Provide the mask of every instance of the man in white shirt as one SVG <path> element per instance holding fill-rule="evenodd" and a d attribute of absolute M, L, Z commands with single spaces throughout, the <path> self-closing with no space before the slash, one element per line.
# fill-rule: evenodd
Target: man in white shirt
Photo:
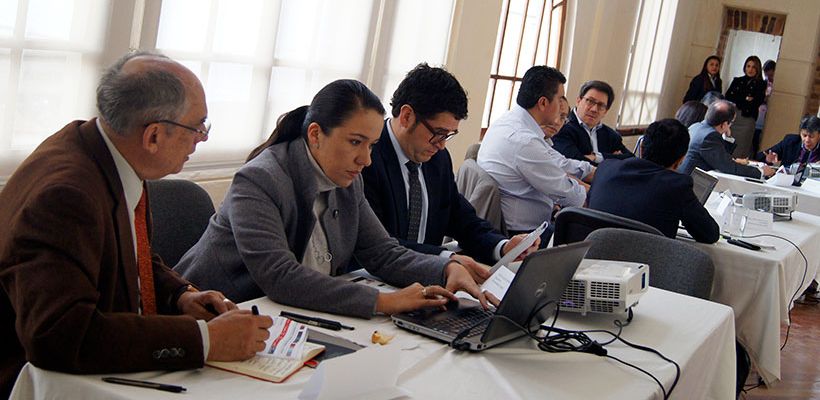
<path fill-rule="evenodd" d="M 555 151 L 545 139 L 545 130 L 541 127 L 558 123 L 560 112 L 560 99 L 564 94 L 565 77 L 556 69 L 544 66 L 534 66 L 525 72 L 515 105 L 491 125 L 486 133 L 478 154 L 477 161 L 480 167 L 489 173 L 498 183 L 501 196 L 502 209 L 508 229 L 511 233 L 531 231 L 543 222 L 551 219 L 554 206 L 583 206 L 589 186 L 580 179 L 592 176 L 593 168 L 587 163 L 568 160 Z M 551 226 L 541 237 L 542 247 L 548 242 L 553 230 Z"/>

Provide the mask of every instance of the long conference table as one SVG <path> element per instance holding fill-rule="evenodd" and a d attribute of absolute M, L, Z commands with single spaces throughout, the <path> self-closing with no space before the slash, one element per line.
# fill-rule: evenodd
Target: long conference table
<path fill-rule="evenodd" d="M 715 265 L 715 272 L 711 300 L 731 307 L 734 311 L 737 338 L 747 351 L 756 369 L 767 385 L 775 384 L 781 377 L 780 369 L 781 324 L 789 324 L 788 313 L 792 306 L 792 301 L 806 289 L 816 274 L 820 263 L 820 216 L 794 211 L 792 221 L 774 222 L 771 234 L 790 240 L 799 247 L 799 251 L 785 240 L 771 237 L 752 238 L 747 240 L 775 246 L 775 249 L 750 250 L 729 244 L 723 238 L 716 244 L 691 243 L 710 255 Z M 720 225 L 721 219 L 714 214 L 720 199 L 719 193 L 713 192 L 705 206 Z M 804 254 L 808 263 L 803 258 L 800 251 Z"/>
<path fill-rule="evenodd" d="M 778 186 L 768 183 L 759 183 L 747 180 L 745 177 L 718 172 L 714 170 L 707 172 L 719 179 L 714 190 L 720 192 L 728 190 L 736 194 L 741 194 L 764 191 L 775 192 L 796 193 L 798 198 L 796 210 L 805 213 L 820 216 L 820 181 L 813 179 L 808 179 L 803 183 L 801 187 L 789 186 Z"/>
<path fill-rule="evenodd" d="M 584 353 L 545 353 L 536 349 L 532 341 L 522 338 L 479 353 L 455 351 L 444 344 L 397 328 L 385 316 L 364 320 L 295 309 L 262 298 L 239 305 L 244 309 L 255 303 L 263 314 L 276 315 L 283 309 L 337 320 L 355 327 L 355 331 L 325 332 L 369 345 L 373 330 L 396 334 L 396 338 L 386 346 L 400 346 L 398 386 L 410 392 L 410 398 L 427 399 L 527 399 L 538 398 L 561 399 L 662 399 L 661 390 L 648 376 L 612 360 Z M 650 287 L 634 310 L 634 320 L 623 330 L 622 337 L 634 343 L 654 348 L 681 365 L 681 375 L 671 399 L 734 399 L 736 369 L 734 319 L 732 309 L 723 305 Z M 117 376 L 184 386 L 188 389 L 185 396 L 198 399 L 296 399 L 315 370 L 304 368 L 282 383 L 276 384 L 206 367 L 198 370 L 169 372 L 159 371 L 115 375 Z M 44 370 L 27 363 L 18 377 L 11 399 L 90 398 L 125 399 L 179 399 L 181 395 L 147 389 L 109 384 L 101 381 L 102 375 L 74 375 Z M 609 354 L 642 367 L 657 377 L 668 390 L 676 374 L 674 367 L 653 354 L 630 348 L 617 342 L 607 346 Z M 561 313 L 557 326 L 573 329 L 614 329 L 613 316 L 607 315 Z M 599 342 L 608 339 L 606 335 L 592 334 Z M 357 373 L 368 374 L 364 368 Z"/>

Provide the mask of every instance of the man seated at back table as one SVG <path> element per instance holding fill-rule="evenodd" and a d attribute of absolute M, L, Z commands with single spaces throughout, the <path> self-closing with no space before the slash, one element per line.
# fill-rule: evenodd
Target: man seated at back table
<path fill-rule="evenodd" d="M 623 159 L 635 156 L 623 145 L 621 135 L 610 127 L 602 123 L 614 100 L 614 91 L 610 85 L 602 81 L 593 80 L 584 83 L 580 88 L 575 110 L 569 113 L 567 122 L 553 139 L 554 143 L 554 148 L 568 158 L 591 162 L 594 166 L 606 159 L 613 158 Z"/>
<path fill-rule="evenodd" d="M 636 220 L 655 227 L 668 237 L 675 238 L 680 221 L 691 236 L 699 242 L 714 243 L 719 239 L 719 227 L 694 194 L 692 177 L 676 172 L 686 153 L 690 136 L 685 126 L 675 119 L 664 119 L 650 124 L 643 138 L 641 150 L 641 158 L 632 158 L 624 160 L 612 159 L 605 160 L 599 166 L 588 196 L 590 208 Z"/>
<path fill-rule="evenodd" d="M 735 118 L 737 110 L 734 104 L 726 100 L 718 100 L 710 105 L 704 121 L 689 126 L 690 140 L 686 156 L 678 171 L 685 174 L 691 174 L 695 167 L 706 171 L 715 170 L 729 174 L 743 176 L 757 179 L 773 175 L 775 171 L 771 167 L 764 165 L 759 169 L 748 164 L 748 160 L 740 159 L 732 159 L 731 154 L 735 147 L 734 140 L 731 135 L 731 126 Z"/>
<path fill-rule="evenodd" d="M 796 165 L 807 163 L 816 163 L 820 162 L 820 118 L 813 115 L 808 115 L 803 117 L 799 126 L 799 134 L 788 134 L 779 142 L 764 152 L 759 152 L 756 156 L 756 160 L 766 162 L 767 164 L 774 165 L 780 164 L 789 169 L 796 171 Z"/>

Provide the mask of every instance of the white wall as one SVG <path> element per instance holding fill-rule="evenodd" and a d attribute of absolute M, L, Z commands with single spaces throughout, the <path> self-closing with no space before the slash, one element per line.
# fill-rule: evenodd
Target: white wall
<path fill-rule="evenodd" d="M 454 74 L 468 94 L 468 118 L 460 123 L 459 134 L 446 144 L 453 159 L 455 170 L 460 166 L 468 146 L 479 141 L 481 124 L 488 87 L 489 74 L 492 66 L 493 54 L 501 10 L 501 1 L 469 0 L 457 0 L 446 64 L 447 69 Z"/>

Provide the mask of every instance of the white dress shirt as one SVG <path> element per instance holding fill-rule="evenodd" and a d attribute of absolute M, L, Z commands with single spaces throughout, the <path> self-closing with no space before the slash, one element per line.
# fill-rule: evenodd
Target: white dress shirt
<path fill-rule="evenodd" d="M 115 166 L 122 185 L 126 202 L 126 208 L 128 212 L 134 250 L 136 259 L 137 253 L 136 235 L 134 223 L 135 213 L 135 209 L 143 193 L 143 182 L 136 173 L 134 169 L 122 155 L 110 140 L 98 118 L 95 122 L 99 132 L 105 143 L 114 161 Z M 209 332 L 207 327 L 207 323 L 203 320 L 197 320 L 203 344 L 203 356 L 206 361 L 209 353 Z M 139 288 L 139 277 L 137 277 Z"/>
<path fill-rule="evenodd" d="M 601 163 L 604 159 L 602 153 L 598 150 L 597 135 L 597 130 L 603 125 L 600 121 L 596 126 L 592 127 L 587 126 L 579 116 L 577 112 L 577 107 L 572 110 L 581 127 L 586 131 L 590 138 L 592 148 L 595 155 L 595 163 Z"/>
<path fill-rule="evenodd" d="M 490 126 L 486 133 L 478 154 L 478 165 L 492 176 L 499 185 L 502 209 L 508 229 L 516 231 L 525 231 L 534 229 L 543 222 L 550 219 L 554 204 L 565 206 L 582 206 L 586 198 L 586 191 L 582 185 L 568 177 L 558 158 L 557 153 L 544 139 L 543 132 L 537 123 L 525 109 L 517 105 L 513 105 L 512 109 L 504 114 Z"/>

